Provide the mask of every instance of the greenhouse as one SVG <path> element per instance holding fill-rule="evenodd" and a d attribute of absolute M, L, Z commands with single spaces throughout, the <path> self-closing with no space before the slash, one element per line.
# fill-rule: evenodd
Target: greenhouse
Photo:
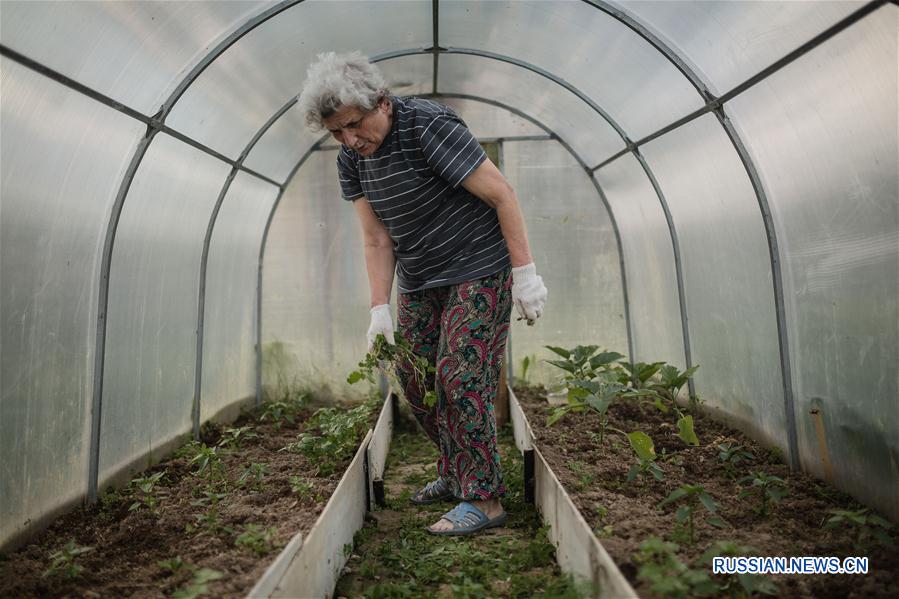
<path fill-rule="evenodd" d="M 2 207 L 0 211 L 0 596 L 601 596 L 895 596 L 899 591 L 899 139 L 899 3 L 892 1 L 619 0 L 292 0 L 0 1 Z M 325 128 L 311 127 L 303 96 L 317 63 L 327 53 L 361 53 L 387 81 L 371 117 L 396 131 L 403 106 L 457 120 L 487 158 L 458 182 L 441 171 L 434 176 L 488 212 L 510 245 L 510 320 L 495 310 L 502 350 L 488 358 L 502 379 L 486 383 L 493 452 L 505 476 L 504 516 L 478 534 L 450 539 L 426 533 L 449 505 L 413 506 L 444 459 L 411 414 L 398 353 L 378 356 L 364 334 L 379 302 L 402 350 L 408 246 L 391 228 L 398 278 L 377 303 L 367 223 L 347 190 L 343 157 L 369 155 L 345 133 L 369 126 L 334 122 L 350 105 L 321 113 Z M 533 259 L 518 260 L 507 208 L 477 191 L 486 168 L 513 189 Z M 531 261 L 544 285 L 537 313 L 522 310 L 521 269 Z M 738 575 L 712 567 L 751 556 L 766 567 Z M 429 381 L 437 379 L 438 411 L 455 395 L 432 359 Z M 839 570 L 789 559 L 836 558 Z"/>

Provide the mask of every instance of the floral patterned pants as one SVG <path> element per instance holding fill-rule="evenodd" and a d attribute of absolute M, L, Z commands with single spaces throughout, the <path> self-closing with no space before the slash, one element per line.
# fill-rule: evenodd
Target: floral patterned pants
<path fill-rule="evenodd" d="M 494 403 L 504 358 L 511 308 L 512 271 L 508 268 L 498 273 L 481 279 L 399 295 L 398 310 L 399 331 L 410 344 L 416 354 L 426 358 L 436 369 L 436 375 L 431 373 L 423 383 L 412 372 L 408 364 L 398 366 L 397 373 L 406 398 L 427 434 L 439 449 L 438 474 L 448 482 L 456 497 L 463 500 L 477 500 L 503 496 L 505 492 L 497 449 Z M 431 408 L 422 403 L 425 389 L 436 389 L 437 404 Z"/>

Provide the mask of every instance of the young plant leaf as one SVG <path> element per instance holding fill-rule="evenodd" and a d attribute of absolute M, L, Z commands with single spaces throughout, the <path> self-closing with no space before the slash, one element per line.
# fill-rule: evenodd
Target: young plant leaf
<path fill-rule="evenodd" d="M 627 434 L 630 445 L 640 460 L 649 461 L 656 459 L 656 454 L 654 449 L 654 445 L 651 438 L 641 431 L 635 431 Z"/>
<path fill-rule="evenodd" d="M 552 346 L 543 346 L 546 348 L 560 356 L 566 359 L 570 358 L 571 352 L 565 349 L 558 347 Z"/>
<path fill-rule="evenodd" d="M 692 415 L 686 415 L 677 420 L 678 435 L 684 442 L 690 445 L 699 446 L 699 440 L 694 430 Z"/>

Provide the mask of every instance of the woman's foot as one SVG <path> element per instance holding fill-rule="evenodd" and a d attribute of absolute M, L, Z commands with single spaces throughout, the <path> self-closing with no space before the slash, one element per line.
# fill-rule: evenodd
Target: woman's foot
<path fill-rule="evenodd" d="M 493 498 L 486 500 L 473 500 L 468 502 L 476 508 L 486 516 L 488 520 L 493 520 L 501 516 L 504 512 L 499 498 Z M 434 533 L 439 533 L 453 530 L 458 527 L 452 522 L 445 518 L 442 518 L 427 530 Z"/>
<path fill-rule="evenodd" d="M 447 481 L 441 477 L 429 483 L 410 498 L 411 503 L 418 505 L 424 505 L 446 500 L 453 500 L 453 494 Z"/>

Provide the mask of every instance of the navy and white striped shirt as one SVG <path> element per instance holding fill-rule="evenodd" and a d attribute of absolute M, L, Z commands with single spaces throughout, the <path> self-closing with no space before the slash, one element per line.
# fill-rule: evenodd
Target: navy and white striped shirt
<path fill-rule="evenodd" d="M 375 214 L 385 225 L 395 244 L 399 292 L 404 293 L 486 277 L 512 265 L 495 209 L 460 186 L 462 181 L 486 159 L 486 155 L 463 121 L 450 108 L 428 100 L 411 97 L 391 97 L 393 116 L 392 128 L 376 152 L 367 158 L 344 146 L 338 151 L 337 166 L 343 198 L 350 201 L 365 196 Z"/>

